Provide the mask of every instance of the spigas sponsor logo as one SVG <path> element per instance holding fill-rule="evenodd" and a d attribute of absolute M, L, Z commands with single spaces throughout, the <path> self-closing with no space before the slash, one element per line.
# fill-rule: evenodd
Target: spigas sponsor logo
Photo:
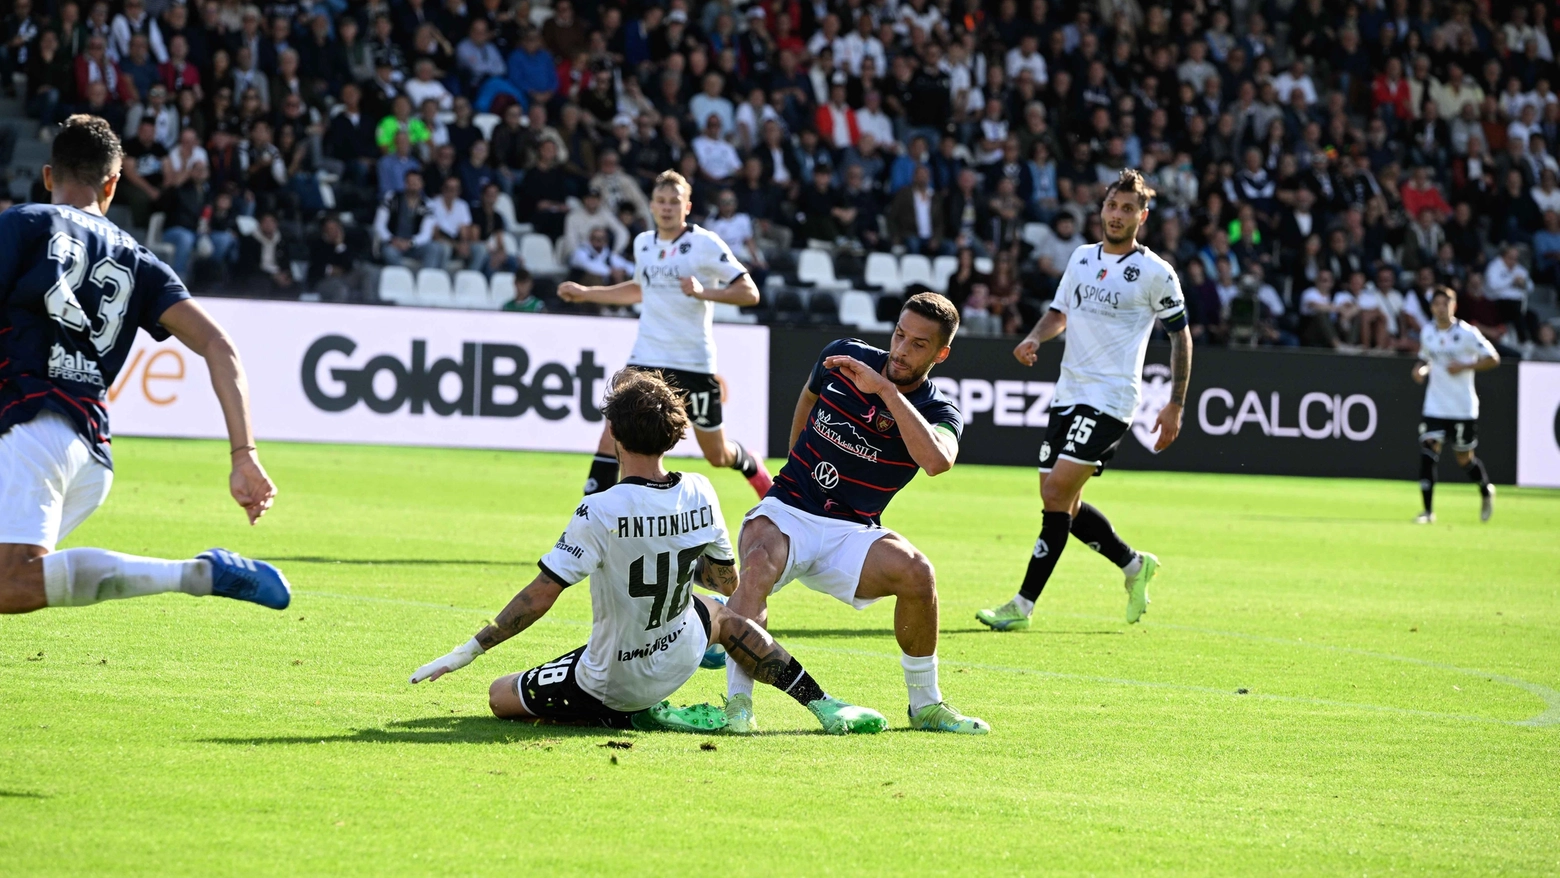
<path fill-rule="evenodd" d="M 52 346 L 49 361 L 48 377 L 105 388 L 105 383 L 98 365 L 93 360 L 78 352 L 66 351 L 60 344 L 56 343 Z"/>
<path fill-rule="evenodd" d="M 598 382 L 605 378 L 605 369 L 596 362 L 593 350 L 582 350 L 576 365 L 548 361 L 533 365 L 525 347 L 509 343 L 464 342 L 459 358 L 441 357 L 429 362 L 426 340 L 412 339 L 408 361 L 386 352 L 354 365 L 357 343 L 342 335 L 331 334 L 320 337 L 306 351 L 300 369 L 304 394 L 318 410 L 342 413 L 361 403 L 374 412 L 387 415 L 405 407 L 410 415 L 423 415 L 517 418 L 532 411 L 548 421 L 566 419 L 576 407 L 585 421 L 598 423 L 603 417 L 594 404 Z"/>
<path fill-rule="evenodd" d="M 1080 307 L 1086 304 L 1096 304 L 1114 309 L 1119 308 L 1120 292 L 1091 284 L 1076 284 L 1073 294 L 1073 307 Z M 1100 279 L 1103 279 L 1104 272 L 1102 270 Z"/>

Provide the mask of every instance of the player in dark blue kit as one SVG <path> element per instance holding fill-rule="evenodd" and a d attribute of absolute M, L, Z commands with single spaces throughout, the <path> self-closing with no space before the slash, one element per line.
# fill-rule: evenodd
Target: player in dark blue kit
<path fill-rule="evenodd" d="M 957 408 L 927 378 L 933 366 L 946 360 L 959 321 L 958 310 L 942 295 L 922 293 L 909 298 L 900 314 L 888 352 L 854 339 L 835 341 L 824 349 L 798 401 L 792 427 L 790 457 L 768 493 L 745 518 L 739 541 L 740 580 L 727 605 L 733 611 L 766 625 L 768 595 L 794 580 L 860 609 L 884 597 L 895 597 L 895 633 L 902 652 L 911 726 L 923 730 L 983 734 L 991 729 L 982 719 L 964 716 L 942 700 L 937 681 L 938 612 L 934 570 L 929 560 L 901 536 L 880 526 L 880 516 L 893 497 L 920 469 L 935 477 L 954 466 L 963 422 Z M 751 697 L 754 680 L 733 662 L 728 667 L 727 730 L 738 733 L 755 731 Z"/>
<path fill-rule="evenodd" d="M 194 301 L 173 271 L 103 216 L 118 188 L 123 151 L 111 127 L 99 117 L 72 115 L 60 128 L 42 177 L 54 203 L 16 206 L 0 214 L 0 613 L 25 613 L 45 607 L 85 606 L 106 600 L 175 591 L 235 598 L 282 610 L 291 600 L 286 579 L 272 566 L 216 548 L 184 562 L 142 558 L 89 547 L 54 551 L 54 546 L 105 500 L 113 477 L 105 396 L 124 363 L 138 327 L 163 340 L 171 334 L 206 360 L 232 444 L 230 490 L 253 524 L 270 506 L 276 490 L 255 455 L 242 363 L 226 334 Z"/>

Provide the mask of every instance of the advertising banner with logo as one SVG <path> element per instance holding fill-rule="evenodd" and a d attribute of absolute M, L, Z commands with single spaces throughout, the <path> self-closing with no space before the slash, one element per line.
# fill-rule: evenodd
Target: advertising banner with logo
<path fill-rule="evenodd" d="M 1524 362 L 1519 365 L 1519 412 L 1517 466 L 1517 483 L 1524 486 L 1560 488 L 1560 364 Z"/>
<path fill-rule="evenodd" d="M 1179 440 L 1161 455 L 1152 453 L 1154 420 L 1169 396 L 1168 345 L 1153 345 L 1144 368 L 1143 402 L 1111 465 L 1120 468 L 1289 475 L 1417 479 L 1417 438 L 1424 389 L 1409 378 L 1412 361 L 1405 358 L 1347 357 L 1324 353 L 1199 348 L 1194 352 L 1193 379 Z M 1058 342 L 1042 345 L 1037 366 L 1024 368 L 1011 355 L 1016 340 L 973 338 L 956 341 L 950 359 L 933 371 L 934 380 L 959 405 L 967 424 L 960 452 L 960 462 L 1034 466 L 1043 439 L 1063 348 Z M 787 441 L 795 403 L 822 346 L 843 333 L 774 329 L 772 335 L 770 446 L 776 455 Z M 1512 483 L 1516 476 L 1516 366 L 1504 365 L 1477 378 L 1482 404 L 1479 453 L 1496 482 Z M 1446 479 L 1463 479 L 1449 454 L 1442 463 Z M 885 335 L 866 339 L 879 347 L 888 344 Z"/>
<path fill-rule="evenodd" d="M 625 365 L 638 328 L 635 320 L 593 317 L 214 299 L 201 301 L 234 338 L 247 370 L 259 439 L 568 451 L 593 451 L 603 425 L 598 407 L 610 375 Z M 110 427 L 117 436 L 225 437 L 222 416 L 203 361 L 173 339 L 159 344 L 142 333 L 110 393 Z M 727 434 L 762 455 L 767 434 L 769 349 L 766 327 L 716 325 L 719 370 L 729 390 L 724 409 Z M 699 454 L 691 434 L 674 453 Z"/>

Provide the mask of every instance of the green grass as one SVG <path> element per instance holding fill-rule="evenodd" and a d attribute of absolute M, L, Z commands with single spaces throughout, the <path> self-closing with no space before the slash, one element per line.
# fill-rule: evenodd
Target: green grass
<path fill-rule="evenodd" d="M 996 727 L 984 740 L 908 732 L 889 602 L 858 612 L 794 584 L 771 601 L 772 628 L 831 691 L 889 714 L 894 730 L 868 739 L 825 738 L 802 708 L 770 689 L 755 693 L 765 736 L 739 739 L 622 733 L 497 722 L 486 713 L 489 680 L 564 653 L 588 634 L 588 591 L 574 588 L 538 626 L 454 676 L 415 688 L 405 682 L 412 669 L 465 640 L 529 578 L 576 504 L 585 456 L 269 444 L 265 460 L 283 490 L 271 515 L 250 530 L 226 496 L 223 448 L 215 443 L 118 440 L 119 481 L 108 503 L 68 543 L 183 558 L 216 544 L 277 561 L 298 591 L 288 612 L 176 595 L 0 619 L 0 874 L 290 875 L 745 874 L 1553 874 L 1560 871 L 1560 494 L 1503 489 L 1495 520 L 1481 527 L 1471 487 L 1442 485 L 1438 526 L 1413 527 L 1418 492 L 1402 483 L 1111 472 L 1088 490 L 1127 540 L 1165 562 L 1144 624 L 1125 626 L 1119 572 L 1074 540 L 1026 634 L 980 631 L 972 613 L 1012 595 L 1040 521 L 1031 470 L 967 467 L 914 483 L 886 520 L 928 552 L 940 574 L 943 692 Z M 737 475 L 713 473 L 733 525 L 753 499 Z M 723 674 L 700 671 L 678 700 L 716 700 Z M 604 750 L 607 739 L 632 740 L 632 750 Z"/>

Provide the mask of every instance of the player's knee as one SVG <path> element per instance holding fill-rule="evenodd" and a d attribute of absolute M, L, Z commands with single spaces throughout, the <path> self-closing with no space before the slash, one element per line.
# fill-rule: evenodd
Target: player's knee
<path fill-rule="evenodd" d="M 935 569 L 931 561 L 920 551 L 912 551 L 901 559 L 895 578 L 900 596 L 925 600 L 936 600 L 936 582 Z"/>
<path fill-rule="evenodd" d="M 1073 499 L 1066 487 L 1060 484 L 1058 480 L 1046 480 L 1042 485 L 1041 494 L 1043 502 L 1048 509 L 1054 507 L 1060 508 L 1068 506 Z"/>
<path fill-rule="evenodd" d="M 489 695 L 490 711 L 498 718 L 512 718 L 525 715 L 526 713 L 520 701 L 517 687 L 519 675 L 511 674 L 496 679 L 490 686 Z"/>
<path fill-rule="evenodd" d="M 1460 467 L 1465 467 L 1469 466 L 1473 459 L 1473 452 L 1469 451 L 1467 452 L 1456 452 L 1456 458 L 1457 462 Z"/>

